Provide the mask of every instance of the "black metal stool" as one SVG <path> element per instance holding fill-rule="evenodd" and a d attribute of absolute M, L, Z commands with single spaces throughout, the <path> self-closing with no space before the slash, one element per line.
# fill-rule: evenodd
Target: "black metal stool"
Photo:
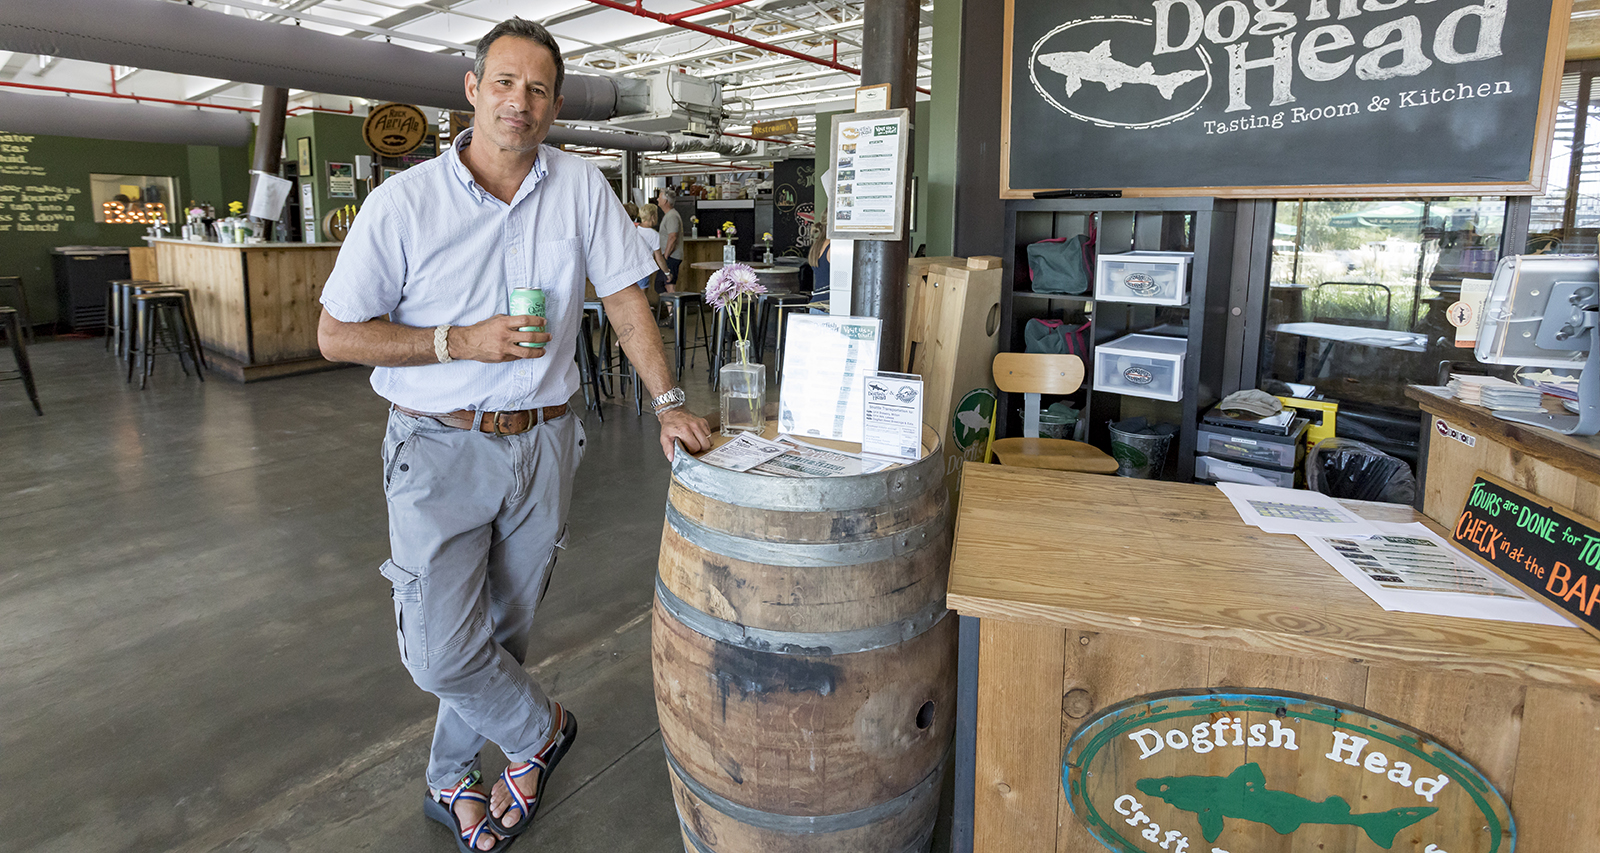
<path fill-rule="evenodd" d="M 188 376 L 186 358 L 193 361 L 199 380 L 204 381 L 204 363 L 192 320 L 192 311 L 188 308 L 188 292 L 177 288 L 136 294 L 133 298 L 138 335 L 137 346 L 142 391 L 146 388 L 148 378 L 153 371 L 154 356 L 171 353 L 178 356 L 180 366 Z M 130 358 L 128 382 L 132 380 L 134 361 Z"/>
<path fill-rule="evenodd" d="M 593 332 L 593 321 L 589 309 L 585 308 L 579 325 L 579 340 L 576 355 L 580 370 L 580 379 L 587 409 L 592 409 L 603 424 L 604 418 L 600 399 L 601 395 L 597 373 L 598 369 L 594 347 Z"/>
<path fill-rule="evenodd" d="M 617 396 L 626 397 L 626 392 L 620 380 L 632 380 L 637 414 L 642 414 L 643 384 L 636 370 L 631 364 L 624 350 L 618 344 L 613 355 L 613 328 L 603 322 L 603 310 L 595 310 L 601 318 L 602 325 L 594 373 L 597 389 L 606 388 L 605 395 L 609 397 L 610 378 L 619 379 Z"/>
<path fill-rule="evenodd" d="M 781 349 L 783 333 L 782 320 L 783 308 L 808 304 L 810 298 L 808 294 L 793 292 L 769 292 L 757 295 L 756 300 L 758 319 L 756 324 L 754 346 L 756 356 L 758 360 L 764 358 L 765 346 L 769 322 L 769 315 L 775 309 L 780 317 L 777 346 Z"/>
<path fill-rule="evenodd" d="M 135 286 L 164 286 L 157 281 L 129 279 L 107 281 L 106 350 L 115 352 L 118 358 L 131 359 L 132 311 L 132 298 Z"/>
<path fill-rule="evenodd" d="M 13 295 L 10 307 L 16 308 L 18 315 L 18 320 L 24 335 L 29 343 L 34 342 L 34 335 L 26 293 L 22 280 L 19 276 L 0 276 L 0 290 L 9 290 Z"/>
<path fill-rule="evenodd" d="M 26 345 L 17 309 L 0 305 L 0 325 L 9 341 L 17 367 L 16 371 L 0 372 L 0 381 L 10 381 L 20 379 L 23 383 L 27 394 L 38 416 L 43 415 L 27 352 Z M 13 372 L 18 375 L 6 375 Z"/>
<path fill-rule="evenodd" d="M 708 337 L 709 333 L 703 310 L 704 300 L 702 293 L 692 292 L 670 292 L 659 295 L 663 303 L 670 302 L 672 306 L 676 371 L 675 375 L 681 381 L 684 373 L 686 352 L 689 359 L 689 365 L 693 366 L 693 350 L 698 349 L 706 351 L 709 359 Z M 698 333 L 693 335 L 690 342 L 685 343 L 685 332 L 689 331 L 683 313 L 691 307 L 694 311 L 694 318 L 698 325 Z"/>

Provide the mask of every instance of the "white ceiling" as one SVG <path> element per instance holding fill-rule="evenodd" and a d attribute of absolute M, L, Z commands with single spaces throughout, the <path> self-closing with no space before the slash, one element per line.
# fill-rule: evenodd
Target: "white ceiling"
<path fill-rule="evenodd" d="M 849 108 L 858 76 L 794 57 L 643 17 L 587 0 L 429 0 L 415 4 L 397 0 L 194 0 L 194 6 L 360 39 L 383 39 L 418 50 L 472 52 L 475 41 L 497 22 L 515 15 L 544 23 L 562 46 L 569 73 L 642 76 L 667 67 L 724 83 L 725 133 L 748 134 L 753 121 L 797 116 L 802 130 L 789 141 L 812 142 L 814 113 Z M 725 31 L 770 46 L 859 69 L 862 46 L 862 0 L 753 0 L 683 18 L 684 22 Z M 258 107 L 261 87 L 208 78 L 0 51 L 0 81 L 240 107 Z M 918 88 L 931 89 L 932 0 L 922 0 Z M 293 91 L 290 105 L 311 105 L 364 112 L 365 103 Z M 719 3 L 690 0 L 643 0 L 647 12 L 669 15 Z"/>

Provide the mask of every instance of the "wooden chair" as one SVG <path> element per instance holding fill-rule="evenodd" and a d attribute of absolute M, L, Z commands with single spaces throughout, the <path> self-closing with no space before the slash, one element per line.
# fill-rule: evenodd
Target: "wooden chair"
<path fill-rule="evenodd" d="M 993 441 L 992 450 L 1002 465 L 1107 474 L 1117 471 L 1118 463 L 1111 456 L 1086 443 L 1064 439 L 1039 438 L 1040 394 L 1063 395 L 1073 393 L 1081 386 L 1085 371 L 1082 360 L 1076 355 L 1000 353 L 993 360 L 993 377 L 1001 391 L 1025 394 L 1023 437 L 1006 438 Z"/>

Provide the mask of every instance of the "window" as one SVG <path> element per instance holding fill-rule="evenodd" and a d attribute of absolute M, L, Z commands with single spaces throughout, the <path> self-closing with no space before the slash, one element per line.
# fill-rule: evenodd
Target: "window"
<path fill-rule="evenodd" d="M 1596 236 L 1600 231 L 1600 119 L 1593 101 L 1596 91 L 1595 78 L 1600 75 L 1600 61 L 1568 63 L 1560 91 L 1546 194 L 1533 198 L 1527 251 L 1596 254 Z"/>
<path fill-rule="evenodd" d="M 176 196 L 176 180 L 169 177 L 99 174 L 90 174 L 91 199 L 96 223 L 148 225 L 158 222 L 176 223 L 178 219 Z"/>
<path fill-rule="evenodd" d="M 1417 200 L 1288 200 L 1277 203 L 1269 277 L 1270 289 L 1262 379 L 1297 384 L 1300 396 L 1319 394 L 1340 404 L 1339 433 L 1370 442 L 1389 452 L 1414 461 L 1418 423 L 1413 406 L 1404 398 L 1407 384 L 1435 385 L 1443 362 L 1474 362 L 1469 341 L 1460 346 L 1446 311 L 1468 291 L 1486 289 L 1500 255 L 1508 203 L 1499 197 L 1460 197 Z"/>

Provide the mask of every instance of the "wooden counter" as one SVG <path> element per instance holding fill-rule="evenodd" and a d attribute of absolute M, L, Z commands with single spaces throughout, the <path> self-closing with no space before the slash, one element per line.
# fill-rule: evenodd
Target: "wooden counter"
<path fill-rule="evenodd" d="M 339 243 L 268 243 L 239 245 L 170 240 L 153 240 L 162 282 L 188 288 L 194 302 L 198 333 L 214 369 L 241 383 L 343 366 L 322 359 L 315 335 L 321 310 L 319 297 L 337 256 Z"/>
<path fill-rule="evenodd" d="M 723 247 L 726 241 L 713 237 L 684 237 L 684 255 L 680 269 L 680 278 L 686 283 L 688 291 L 703 292 L 713 271 L 693 268 L 693 264 L 705 262 L 721 262 Z"/>
<path fill-rule="evenodd" d="M 1407 396 L 1418 402 L 1424 413 L 1423 433 L 1426 443 L 1426 465 L 1423 480 L 1423 513 L 1442 524 L 1453 525 L 1458 518 L 1476 473 L 1479 469 L 1589 517 L 1600 518 L 1600 436 L 1572 437 L 1541 428 L 1497 419 L 1488 409 L 1446 397 L 1429 388 L 1414 386 L 1407 389 Z"/>
<path fill-rule="evenodd" d="M 1119 702 L 1160 691 L 1222 688 L 1305 694 L 1366 709 L 1433 736 L 1482 771 L 1512 805 L 1519 851 L 1593 850 L 1600 830 L 1600 642 L 1580 630 L 1383 611 L 1295 537 L 1267 534 L 1244 524 L 1225 496 L 1213 487 L 969 464 L 964 471 L 948 601 L 962 618 L 962 723 L 958 738 L 957 850 L 1087 853 L 1106 849 L 1086 831 L 1062 793 L 1062 751 L 1083 720 Z M 1375 520 L 1421 520 L 1410 508 L 1351 502 L 1354 510 Z M 1294 836 L 1267 835 L 1251 853 L 1321 848 L 1295 846 Z M 964 812 L 972 814 L 969 849 L 962 844 Z M 1423 847 L 1397 842 L 1393 850 L 1422 853 Z"/>

